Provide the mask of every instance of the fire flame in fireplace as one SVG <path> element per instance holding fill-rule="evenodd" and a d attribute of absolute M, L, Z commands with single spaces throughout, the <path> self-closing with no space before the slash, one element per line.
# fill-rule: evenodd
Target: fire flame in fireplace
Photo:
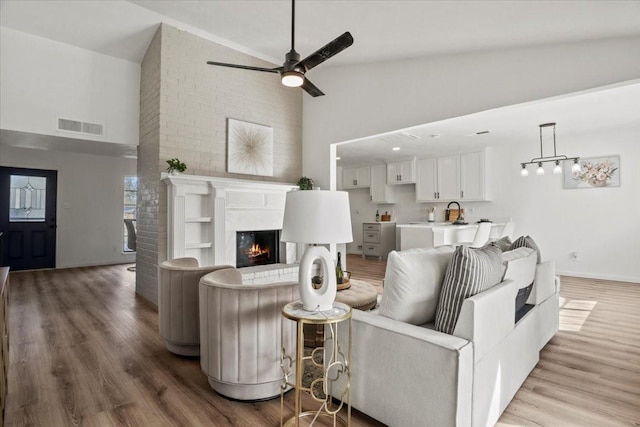
<path fill-rule="evenodd" d="M 258 244 L 254 244 L 247 250 L 246 254 L 251 258 L 258 257 L 264 255 L 265 255 L 270 258 L 270 249 L 268 248 L 263 248 Z"/>

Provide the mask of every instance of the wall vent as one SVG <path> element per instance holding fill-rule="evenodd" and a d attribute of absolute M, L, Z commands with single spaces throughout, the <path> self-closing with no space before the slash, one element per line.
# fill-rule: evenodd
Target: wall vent
<path fill-rule="evenodd" d="M 58 118 L 58 125 L 57 129 L 63 131 L 79 133 L 91 135 L 101 136 L 105 136 L 104 129 L 104 125 L 100 124 L 86 122 L 82 122 L 70 119 Z"/>
<path fill-rule="evenodd" d="M 394 144 L 417 140 L 421 138 L 419 136 L 406 132 L 402 131 L 402 132 L 391 133 L 382 136 L 378 138 L 379 140 L 389 144 Z"/>

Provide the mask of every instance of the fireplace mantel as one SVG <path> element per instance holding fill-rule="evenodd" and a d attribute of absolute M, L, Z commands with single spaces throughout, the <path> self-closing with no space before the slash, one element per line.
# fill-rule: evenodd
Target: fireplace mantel
<path fill-rule="evenodd" d="M 237 231 L 282 229 L 286 193 L 297 187 L 293 184 L 287 184 L 190 175 L 165 175 L 162 180 L 167 186 L 167 258 L 194 257 L 204 266 L 229 264 L 236 266 L 235 240 Z M 281 262 L 289 264 L 296 261 L 296 244 L 284 244 L 281 253 Z"/>

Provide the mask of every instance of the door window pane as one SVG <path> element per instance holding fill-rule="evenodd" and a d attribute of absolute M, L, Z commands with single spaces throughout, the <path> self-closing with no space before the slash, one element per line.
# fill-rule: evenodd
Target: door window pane
<path fill-rule="evenodd" d="M 10 222 L 44 222 L 46 215 L 45 209 L 46 205 L 46 177 L 40 177 L 17 175 L 10 175 L 10 187 L 9 218 Z"/>

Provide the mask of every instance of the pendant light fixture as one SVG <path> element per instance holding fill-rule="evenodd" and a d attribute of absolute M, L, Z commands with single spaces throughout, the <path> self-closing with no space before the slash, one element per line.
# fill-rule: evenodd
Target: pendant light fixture
<path fill-rule="evenodd" d="M 579 157 L 568 157 L 565 155 L 557 155 L 556 150 L 556 135 L 555 130 L 556 122 L 539 124 L 540 132 L 540 158 L 534 158 L 530 161 L 521 163 L 522 167 L 521 176 L 528 176 L 527 164 L 537 164 L 538 166 L 536 173 L 538 175 L 544 175 L 545 171 L 543 167 L 543 163 L 548 162 L 554 162 L 555 166 L 553 169 L 553 174 L 561 174 L 562 172 L 561 162 L 572 160 L 574 163 L 572 167 L 572 172 L 577 172 L 580 170 Z M 543 147 L 542 138 L 543 128 L 553 127 L 553 143 L 554 151 L 553 156 L 549 156 L 545 157 L 543 154 Z"/>

